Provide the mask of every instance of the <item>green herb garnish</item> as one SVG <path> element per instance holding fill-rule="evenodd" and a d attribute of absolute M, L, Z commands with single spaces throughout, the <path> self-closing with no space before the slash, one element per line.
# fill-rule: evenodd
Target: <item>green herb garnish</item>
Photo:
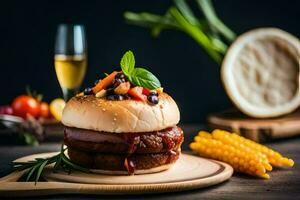
<path fill-rule="evenodd" d="M 150 89 L 156 89 L 160 87 L 161 87 L 160 81 L 150 72 L 147 70 L 143 68 L 135 68 L 135 59 L 134 55 L 132 51 L 127 51 L 123 56 L 120 63 L 121 68 L 123 72 L 128 78 L 130 82 L 137 86 L 139 86 Z"/>
<path fill-rule="evenodd" d="M 32 146 L 38 146 L 39 144 L 39 142 L 36 137 L 32 134 L 28 132 L 21 132 L 20 134 L 20 138 L 21 136 L 24 140 L 25 144 Z"/>
<path fill-rule="evenodd" d="M 44 170 L 44 169 L 47 165 L 54 164 L 53 171 L 53 172 L 64 171 L 69 173 L 73 170 L 75 171 L 79 171 L 88 173 L 89 169 L 80 166 L 71 162 L 69 158 L 65 155 L 65 150 L 68 148 L 64 148 L 62 143 L 61 149 L 59 153 L 51 157 L 45 158 L 37 158 L 34 160 L 26 162 L 12 162 L 12 171 L 20 171 L 27 170 L 23 175 L 21 178 L 23 177 L 26 182 L 34 180 L 35 182 L 39 181 Z"/>

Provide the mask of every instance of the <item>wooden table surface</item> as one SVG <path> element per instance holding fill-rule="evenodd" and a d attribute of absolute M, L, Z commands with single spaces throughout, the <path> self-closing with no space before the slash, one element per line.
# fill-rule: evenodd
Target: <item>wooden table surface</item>
<path fill-rule="evenodd" d="M 266 144 L 269 146 L 289 157 L 294 159 L 295 163 L 296 163 L 293 169 L 284 170 L 284 169 L 279 170 L 277 169 L 270 173 L 272 179 L 266 180 L 239 174 L 235 174 L 229 181 L 212 187 L 190 191 L 174 193 L 169 193 L 156 195 L 134 196 L 99 196 L 91 195 L 87 196 L 81 195 L 61 195 L 31 198 L 28 199 L 70 199 L 74 200 L 79 199 L 166 199 L 179 200 L 183 199 L 187 200 L 194 199 L 300 199 L 300 169 L 299 165 L 300 161 L 300 137 L 276 141 Z M 9 163 L 19 157 L 36 153 L 58 151 L 60 147 L 60 142 L 55 143 L 46 143 L 34 148 L 22 146 L 0 146 L 0 177 L 1 177 L 7 174 L 9 169 Z M 185 132 L 185 141 L 183 147 L 183 151 L 188 151 L 188 145 L 197 131 L 201 128 L 201 126 L 189 125 L 182 125 Z"/>

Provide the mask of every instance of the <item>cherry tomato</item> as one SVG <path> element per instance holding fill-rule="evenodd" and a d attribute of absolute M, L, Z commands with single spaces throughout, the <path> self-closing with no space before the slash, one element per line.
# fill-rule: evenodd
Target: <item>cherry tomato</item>
<path fill-rule="evenodd" d="M 15 98 L 12 104 L 13 114 L 17 116 L 19 116 L 25 119 L 29 115 L 33 116 L 34 117 L 38 117 L 40 112 L 40 108 L 39 103 L 36 99 L 30 96 L 22 95 Z"/>
<path fill-rule="evenodd" d="M 40 115 L 39 113 L 40 117 L 48 118 L 50 113 L 49 114 L 50 110 L 49 112 L 49 107 L 48 103 L 44 102 L 41 102 L 40 107 Z"/>
<path fill-rule="evenodd" d="M 4 114 L 11 115 L 13 114 L 13 110 L 11 106 L 7 105 L 3 105 L 5 106 L 0 106 L 0 114 Z"/>

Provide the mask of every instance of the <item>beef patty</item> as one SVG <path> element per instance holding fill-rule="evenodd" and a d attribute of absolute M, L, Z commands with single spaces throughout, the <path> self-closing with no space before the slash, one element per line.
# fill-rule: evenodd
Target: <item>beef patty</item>
<path fill-rule="evenodd" d="M 151 132 L 139 133 L 116 133 L 100 132 L 89 130 L 74 128 L 66 127 L 64 135 L 64 143 L 70 148 L 88 152 L 101 153 L 105 153 L 130 154 L 134 153 L 141 154 L 158 153 L 162 153 L 167 152 L 171 150 L 178 150 L 183 141 L 183 132 L 181 128 L 175 126 L 163 130 Z"/>
<path fill-rule="evenodd" d="M 118 154 L 96 153 L 89 153 L 71 148 L 68 148 L 68 154 L 71 160 L 75 163 L 88 168 L 94 169 L 98 169 L 114 171 L 127 171 L 130 175 L 135 171 L 133 170 L 148 169 L 153 168 L 168 164 L 174 163 L 178 159 L 180 154 L 180 150 L 176 151 L 171 151 L 163 153 L 143 154 L 133 154 L 129 155 L 123 154 Z"/>

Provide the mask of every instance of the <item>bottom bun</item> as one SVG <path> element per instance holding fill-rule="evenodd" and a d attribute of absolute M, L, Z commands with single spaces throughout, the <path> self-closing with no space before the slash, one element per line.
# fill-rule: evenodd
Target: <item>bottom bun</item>
<path fill-rule="evenodd" d="M 161 153 L 145 154 L 130 154 L 132 155 L 121 154 L 94 153 L 86 152 L 68 147 L 68 155 L 71 161 L 86 168 L 93 169 L 93 172 L 107 174 L 142 174 L 159 172 L 167 169 L 171 167 L 178 159 L 180 154 L 180 150 Z"/>
<path fill-rule="evenodd" d="M 148 169 L 144 169 L 136 170 L 134 172 L 135 175 L 148 174 L 155 173 L 167 170 L 172 167 L 175 163 L 169 163 L 171 164 L 167 164 L 160 166 Z M 117 171 L 107 170 L 95 169 L 91 169 L 91 172 L 95 173 L 111 175 L 128 175 L 128 172 L 126 171 Z"/>

